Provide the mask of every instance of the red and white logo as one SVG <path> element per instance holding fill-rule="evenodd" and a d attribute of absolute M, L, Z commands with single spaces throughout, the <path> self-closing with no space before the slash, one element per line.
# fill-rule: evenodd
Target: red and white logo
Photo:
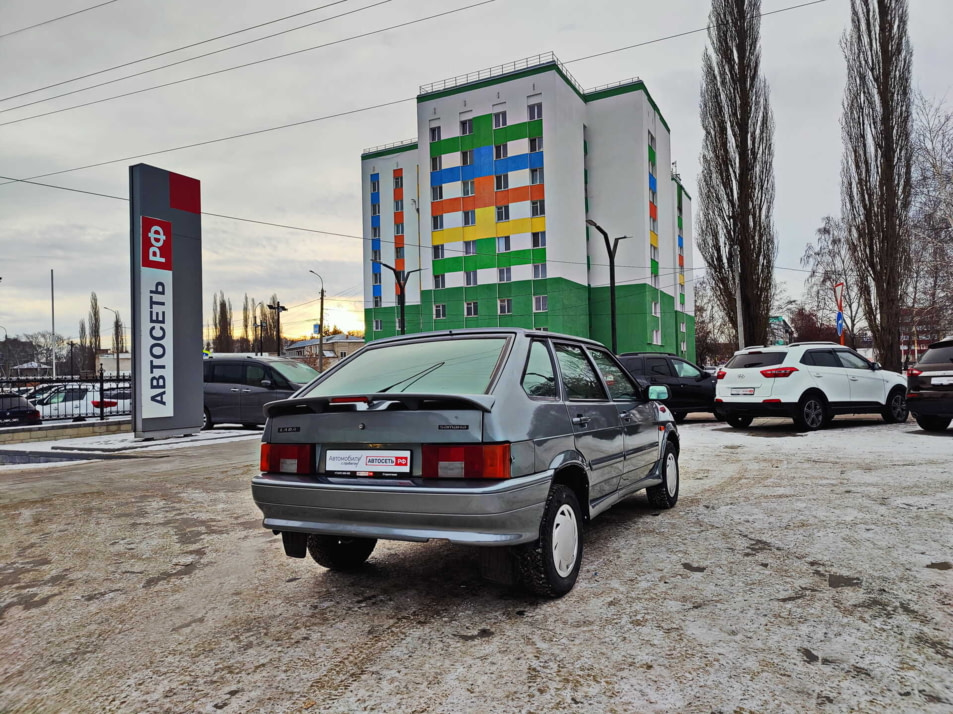
<path fill-rule="evenodd" d="M 141 264 L 143 268 L 150 268 L 170 271 L 173 269 L 172 262 L 172 226 L 170 222 L 149 217 L 141 216 Z"/>

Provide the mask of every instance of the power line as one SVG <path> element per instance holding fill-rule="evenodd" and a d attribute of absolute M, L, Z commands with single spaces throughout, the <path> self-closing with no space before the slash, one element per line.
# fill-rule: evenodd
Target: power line
<path fill-rule="evenodd" d="M 337 0 L 330 3 L 255 25 L 169 50 L 145 57 L 116 65 L 41 87 L 5 97 L 0 98 L 0 102 L 24 96 L 112 71 L 188 49 L 280 22 L 307 14 L 339 4 L 351 1 L 349 0 Z"/>
<path fill-rule="evenodd" d="M 156 67 L 66 92 L 1 110 L 0 113 L 4 113 L 101 87 L 136 77 L 183 64 L 276 37 L 363 11 L 393 1 L 391 0 L 382 0 L 379 2 L 292 28 L 216 50 Z M 250 65 L 240 65 L 233 68 L 228 68 L 207 74 L 181 80 L 169 84 L 175 84 L 228 71 Z M 93 103 L 99 103 L 136 93 L 147 91 L 170 85 L 166 84 L 150 88 L 99 100 Z M 340 0 L 315 9 L 321 9 L 349 1 L 350 0 Z M 82 104 L 65 108 L 50 113 L 55 113 L 81 107 L 89 104 Z M 24 121 L 31 118 L 44 116 L 48 114 L 39 114 L 34 117 L 27 117 L 18 121 Z M 279 57 L 263 59 L 249 64 L 255 64 Z M 307 51 L 313 47 L 298 52 Z"/>
<path fill-rule="evenodd" d="M 33 176 L 21 180 L 26 181 L 88 169 L 131 160 L 189 149 L 222 142 L 281 130 L 378 109 L 416 100 L 416 96 L 336 113 L 267 128 L 194 143 L 120 158 L 48 173 Z M 769 14 L 774 14 L 806 6 L 802 4 L 773 11 Z M 602 53 L 598 56 L 623 51 L 630 48 L 626 47 Z M 21 179 L 13 179 L 0 183 L 0 187 L 15 182 Z M 593 55 L 589 57 L 578 58 L 572 62 L 578 62 L 598 55 Z M 828 0 L 816 0 L 811 5 Z"/>
<path fill-rule="evenodd" d="M 314 46 L 242 64 L 133 91 L 22 118 L 0 123 L 0 127 L 69 111 L 110 101 L 116 99 L 131 96 L 212 76 L 308 52 L 383 33 L 388 31 L 405 27 L 495 2 L 497 0 L 483 0 L 473 4 L 402 23 Z M 384 4 L 392 0 L 381 0 L 374 4 L 336 16 L 341 17 Z M 99 86 L 121 80 L 116 79 L 95 86 Z M 1 111 L 12 111 L 21 107 L 15 107 Z M 184 60 L 166 66 L 171 66 L 190 60 Z"/>
<path fill-rule="evenodd" d="M 11 31 L 0 35 L 0 39 L 15 34 L 29 30 L 67 18 L 116 2 L 118 0 L 109 0 L 96 5 L 64 15 Z"/>

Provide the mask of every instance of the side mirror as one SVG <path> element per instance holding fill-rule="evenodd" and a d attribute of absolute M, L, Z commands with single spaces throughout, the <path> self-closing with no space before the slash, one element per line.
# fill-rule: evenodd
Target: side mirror
<path fill-rule="evenodd" d="M 265 388 L 271 388 L 273 384 L 271 380 L 267 379 L 262 379 L 259 385 Z"/>
<path fill-rule="evenodd" d="M 670 395 L 669 388 L 665 385 L 651 385 L 648 389 L 647 394 L 649 401 L 662 401 L 668 399 Z"/>
<path fill-rule="evenodd" d="M 874 362 L 871 367 L 872 371 L 877 371 L 882 369 L 882 365 L 878 362 Z"/>

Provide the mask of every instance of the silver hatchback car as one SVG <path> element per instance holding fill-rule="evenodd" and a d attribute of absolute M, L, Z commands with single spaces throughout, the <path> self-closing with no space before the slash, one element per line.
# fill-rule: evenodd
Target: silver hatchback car
<path fill-rule="evenodd" d="M 252 496 L 264 515 L 263 526 L 281 534 L 286 555 L 300 558 L 309 553 L 320 565 L 340 571 L 358 567 L 370 556 L 378 538 L 421 542 L 436 538 L 480 547 L 484 575 L 502 582 L 518 582 L 539 595 L 558 597 L 572 590 L 583 554 L 582 524 L 642 488 L 655 508 L 672 508 L 679 494 L 679 434 L 668 409 L 652 400 L 667 398 L 666 386 L 638 387 L 607 348 L 594 341 L 540 331 L 517 329 L 479 329 L 410 335 L 373 342 L 284 401 L 269 402 L 261 449 L 261 474 L 252 481 Z"/>

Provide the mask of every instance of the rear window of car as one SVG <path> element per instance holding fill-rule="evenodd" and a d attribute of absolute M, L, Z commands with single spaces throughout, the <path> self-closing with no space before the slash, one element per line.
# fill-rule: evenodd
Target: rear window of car
<path fill-rule="evenodd" d="M 0 395 L 0 410 L 6 410 L 21 406 L 27 406 L 26 400 L 17 395 L 4 394 L 6 395 Z"/>
<path fill-rule="evenodd" d="M 320 382 L 305 390 L 304 395 L 313 396 L 352 395 L 401 392 L 424 394 L 483 394 L 487 392 L 493 375 L 507 342 L 505 337 L 484 338 L 480 337 L 392 344 L 366 350 L 353 357 Z"/>
<path fill-rule="evenodd" d="M 953 344 L 929 349 L 919 360 L 919 364 L 923 365 L 928 364 L 944 364 L 953 363 Z"/>
<path fill-rule="evenodd" d="M 272 368 L 289 381 L 298 384 L 305 384 L 311 381 L 319 375 L 318 371 L 305 364 L 289 360 L 287 361 L 277 361 L 269 363 Z"/>
<path fill-rule="evenodd" d="M 739 354 L 732 357 L 724 367 L 728 369 L 741 369 L 777 365 L 783 362 L 788 352 L 750 352 L 752 353 Z"/>

